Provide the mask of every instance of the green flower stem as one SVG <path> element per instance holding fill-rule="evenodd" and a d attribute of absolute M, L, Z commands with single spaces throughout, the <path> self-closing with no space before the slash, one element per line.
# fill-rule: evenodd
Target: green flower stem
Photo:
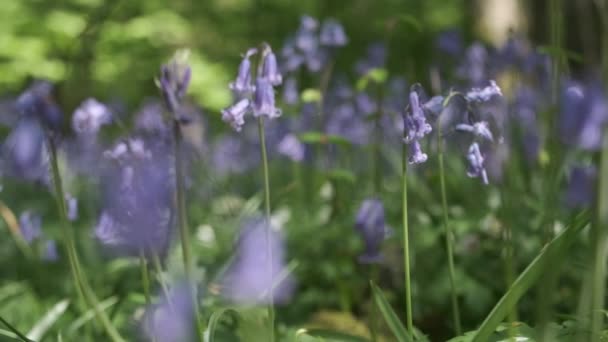
<path fill-rule="evenodd" d="M 594 245 L 593 249 L 594 253 L 592 282 L 593 286 L 591 297 L 591 341 L 599 341 L 604 324 L 604 308 L 606 279 L 606 259 L 608 255 L 608 129 L 604 129 L 602 152 L 600 156 L 599 181 L 597 192 L 597 215 L 595 224 L 593 224 L 593 237 Z"/>
<path fill-rule="evenodd" d="M 140 254 L 140 264 L 141 274 L 142 286 L 145 299 L 146 303 L 148 306 L 151 304 L 150 293 L 150 289 L 149 272 L 147 262 L 143 250 Z"/>
<path fill-rule="evenodd" d="M 268 167 L 267 152 L 266 147 L 263 117 L 258 117 L 258 131 L 259 135 L 262 161 L 263 168 L 264 186 L 265 217 L 266 221 L 266 242 L 269 270 L 271 277 L 273 276 L 272 263 L 273 255 L 271 245 L 271 220 L 270 197 L 269 172 Z M 270 342 L 274 342 L 275 338 L 275 325 L 274 300 L 273 288 L 271 287 L 269 291 L 268 316 L 269 318 Z M 274 280 L 270 279 L 270 284 L 272 284 Z"/>
<path fill-rule="evenodd" d="M 174 153 L 176 186 L 177 222 L 180 237 L 185 273 L 191 289 L 191 294 L 195 315 L 197 335 L 200 341 L 204 341 L 203 331 L 205 329 L 201 318 L 200 309 L 198 303 L 197 288 L 195 280 L 193 276 L 193 268 L 190 243 L 191 240 L 187 220 L 186 206 L 184 189 L 183 160 L 181 153 L 182 134 L 180 124 L 177 120 L 174 120 L 173 126 L 174 146 Z"/>
<path fill-rule="evenodd" d="M 453 244 L 453 233 L 452 228 L 449 222 L 445 178 L 444 160 L 443 151 L 443 144 L 440 124 L 438 125 L 439 129 L 438 134 L 438 150 L 439 168 L 442 206 L 444 230 L 446 237 L 446 251 L 448 259 L 448 264 L 451 292 L 451 301 L 453 318 L 456 335 L 460 336 L 462 332 L 459 307 L 458 301 L 454 267 Z"/>
<path fill-rule="evenodd" d="M 413 325 L 412 308 L 411 285 L 410 272 L 409 239 L 408 217 L 407 194 L 407 160 L 408 154 L 407 145 L 403 143 L 402 152 L 402 213 L 403 235 L 405 283 L 406 309 L 406 323 L 408 332 L 413 335 L 414 334 Z"/>
<path fill-rule="evenodd" d="M 65 195 L 60 174 L 57 155 L 57 150 L 53 138 L 48 138 L 54 187 L 56 200 L 60 215 L 64 242 L 67 250 L 68 259 L 74 283 L 79 295 L 80 299 L 93 309 L 97 318 L 112 341 L 117 342 L 125 342 L 113 325 L 103 310 L 100 310 L 99 303 L 82 272 L 80 266 L 71 225 L 67 217 L 67 212 L 65 202 Z"/>

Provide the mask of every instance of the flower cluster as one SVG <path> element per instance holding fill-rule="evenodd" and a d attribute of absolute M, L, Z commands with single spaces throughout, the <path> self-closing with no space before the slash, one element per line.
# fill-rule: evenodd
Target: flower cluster
<path fill-rule="evenodd" d="M 271 48 L 268 44 L 264 44 L 260 51 L 257 49 L 249 49 L 245 54 L 239 68 L 236 80 L 228 86 L 234 91 L 237 98 L 237 102 L 222 111 L 222 120 L 230 125 L 235 131 L 240 132 L 245 122 L 245 114 L 252 113 L 255 118 L 264 117 L 271 119 L 278 118 L 281 114 L 281 110 L 275 107 L 275 95 L 274 88 L 282 83 L 282 76 L 278 67 L 276 57 Z M 252 73 L 254 69 L 251 64 L 250 58 L 259 53 L 260 55 L 260 63 L 256 73 L 255 84 L 252 84 Z"/>
<path fill-rule="evenodd" d="M 382 262 L 382 256 L 380 251 L 382 243 L 391 231 L 385 223 L 385 218 L 384 207 L 381 201 L 375 198 L 371 198 L 363 201 L 357 213 L 356 217 L 355 228 L 362 238 L 365 246 L 365 250 L 363 254 L 359 256 L 359 261 L 366 264 Z"/>

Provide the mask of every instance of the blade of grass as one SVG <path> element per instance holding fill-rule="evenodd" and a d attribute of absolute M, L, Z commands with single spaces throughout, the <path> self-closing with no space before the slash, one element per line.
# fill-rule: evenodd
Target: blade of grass
<path fill-rule="evenodd" d="M 210 317 L 207 329 L 207 334 L 208 342 L 212 342 L 216 341 L 215 338 L 215 333 L 224 315 L 229 314 L 234 315 L 238 317 L 238 313 L 235 309 L 229 308 L 223 308 L 215 311 Z"/>
<path fill-rule="evenodd" d="M 399 342 L 412 342 L 413 340 L 411 337 L 386 299 L 381 289 L 376 286 L 373 282 L 369 282 L 372 289 L 374 300 L 387 324 L 392 332 Z"/>
<path fill-rule="evenodd" d="M 46 313 L 44 317 L 35 324 L 27 334 L 28 337 L 33 340 L 40 340 L 52 325 L 64 314 L 67 309 L 69 305 L 69 299 L 65 299 L 55 304 L 47 313 Z"/>
<path fill-rule="evenodd" d="M 359 336 L 356 336 L 336 331 L 324 329 L 302 329 L 297 332 L 300 334 L 305 334 L 313 337 L 320 338 L 324 341 L 329 341 L 352 342 L 369 342 L 369 340 Z"/>
<path fill-rule="evenodd" d="M 0 316 L 0 322 L 1 322 L 14 334 L 20 339 L 25 342 L 34 342 L 25 336 L 25 335 L 20 332 L 9 323 Z"/>
<path fill-rule="evenodd" d="M 72 335 L 85 324 L 89 321 L 94 318 L 96 314 L 94 309 L 90 309 L 87 311 L 77 319 L 68 327 L 67 332 L 68 335 Z M 107 299 L 99 303 L 99 307 L 98 307 L 100 311 L 104 311 L 114 305 L 118 302 L 118 298 L 114 296 Z"/>
<path fill-rule="evenodd" d="M 577 215 L 573 220 L 564 231 L 563 231 L 549 243 L 544 248 L 540 253 L 519 276 L 486 318 L 473 338 L 472 342 L 485 342 L 495 330 L 498 326 L 528 289 L 533 286 L 536 282 L 544 273 L 547 268 L 557 259 L 574 243 L 576 235 L 590 222 L 590 215 L 589 211 L 584 211 Z"/>

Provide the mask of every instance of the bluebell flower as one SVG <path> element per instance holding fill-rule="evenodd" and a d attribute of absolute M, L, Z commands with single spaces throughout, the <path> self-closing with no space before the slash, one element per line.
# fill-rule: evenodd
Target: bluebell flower
<path fill-rule="evenodd" d="M 464 60 L 458 71 L 459 76 L 467 80 L 472 84 L 477 86 L 488 80 L 488 53 L 485 47 L 479 43 L 473 43 L 466 51 Z"/>
<path fill-rule="evenodd" d="M 560 133 L 562 141 L 580 148 L 584 150 L 598 150 L 601 146 L 603 130 L 608 121 L 608 98 L 604 95 L 602 86 L 597 83 L 592 83 L 586 86 L 579 83 L 568 83 L 565 87 L 562 94 L 561 118 Z"/>
<path fill-rule="evenodd" d="M 358 145 L 364 145 L 369 142 L 370 134 L 369 125 L 362 116 L 358 115 L 354 106 L 350 103 L 346 102 L 331 108 L 331 110 L 326 110 L 327 113 L 332 113 L 326 125 L 326 132 L 330 134 L 342 136 L 347 139 L 352 143 Z"/>
<path fill-rule="evenodd" d="M 476 178 L 480 177 L 485 185 L 489 184 L 487 173 L 485 169 L 484 162 L 485 160 L 481 153 L 480 148 L 477 142 L 473 142 L 469 148 L 467 156 L 467 159 L 469 163 L 467 174 L 469 177 Z"/>
<path fill-rule="evenodd" d="M 300 22 L 300 26 L 296 33 L 295 39 L 295 43 L 296 47 L 306 53 L 310 53 L 318 49 L 319 40 L 317 34 L 318 24 L 317 20 L 309 16 L 302 16 Z"/>
<path fill-rule="evenodd" d="M 271 83 L 267 79 L 263 78 L 257 78 L 256 83 L 256 87 L 254 95 L 253 106 L 253 114 L 255 118 L 263 116 L 269 119 L 273 119 L 281 116 L 281 110 L 275 107 L 275 95 L 274 90 Z"/>
<path fill-rule="evenodd" d="M 230 83 L 229 88 L 235 92 L 240 96 L 251 93 L 256 88 L 252 85 L 251 74 L 251 64 L 250 57 L 257 53 L 257 49 L 251 47 L 245 54 L 239 66 L 237 77 L 234 82 Z"/>
<path fill-rule="evenodd" d="M 579 166 L 573 166 L 570 172 L 566 193 L 566 203 L 569 207 L 573 208 L 588 207 L 593 203 L 596 192 L 597 170 L 594 166 Z"/>
<path fill-rule="evenodd" d="M 75 132 L 80 135 L 95 135 L 100 129 L 104 125 L 110 124 L 112 121 L 112 114 L 109 108 L 95 99 L 89 98 L 81 103 L 81 104 L 75 111 L 72 117 L 72 127 Z"/>
<path fill-rule="evenodd" d="M 42 220 L 40 215 L 29 211 L 25 211 L 20 214 L 19 219 L 19 225 L 22 237 L 29 244 L 43 235 L 41 230 Z"/>
<path fill-rule="evenodd" d="M 387 49 L 385 43 L 381 42 L 376 42 L 369 45 L 365 57 L 357 62 L 355 66 L 355 70 L 359 76 L 367 75 L 366 74 L 373 69 L 378 68 L 384 68 L 386 63 L 387 55 Z"/>
<path fill-rule="evenodd" d="M 446 54 L 452 57 L 456 57 L 460 56 L 463 50 L 463 42 L 462 37 L 459 31 L 454 29 L 450 29 L 439 33 L 436 38 L 435 43 L 437 50 L 443 54 Z"/>
<path fill-rule="evenodd" d="M 9 176 L 30 181 L 46 184 L 50 184 L 49 163 L 49 156 L 45 141 L 45 134 L 43 128 L 37 119 L 29 116 L 22 116 L 7 138 L 2 146 L 3 164 L 3 173 Z"/>
<path fill-rule="evenodd" d="M 161 102 L 154 100 L 149 100 L 144 102 L 140 108 L 137 111 L 135 115 L 135 128 L 138 133 L 146 135 L 159 136 L 165 137 L 169 135 L 171 127 L 170 128 L 163 116 L 164 109 Z"/>
<path fill-rule="evenodd" d="M 157 304 L 147 307 L 142 324 L 143 331 L 148 339 L 160 342 L 173 342 L 177 341 L 190 342 L 195 340 L 195 320 L 194 309 L 192 299 L 192 290 L 186 281 L 172 287 L 168 294 L 163 294 L 161 301 Z"/>
<path fill-rule="evenodd" d="M 421 139 L 432 131 L 431 125 L 427 123 L 423 108 L 420 103 L 419 96 L 415 90 L 411 90 L 409 96 L 410 101 L 409 104 L 409 111 L 404 116 L 405 135 L 404 140 L 407 143 L 411 143 L 412 141 Z"/>
<path fill-rule="evenodd" d="M 297 81 L 295 77 L 291 77 L 287 78 L 283 87 L 283 101 L 287 104 L 292 105 L 296 104 L 299 100 L 299 93 L 297 85 Z"/>
<path fill-rule="evenodd" d="M 379 199 L 372 198 L 364 200 L 357 213 L 355 227 L 363 239 L 365 246 L 365 250 L 363 254 L 359 256 L 359 261 L 366 264 L 377 263 L 381 262 L 383 258 L 381 252 L 381 246 L 388 234 L 389 230 L 385 223 L 385 216 L 383 204 Z"/>
<path fill-rule="evenodd" d="M 78 218 L 78 202 L 77 198 L 67 195 L 66 201 L 67 215 L 68 220 L 73 221 L 77 220 Z"/>
<path fill-rule="evenodd" d="M 276 57 L 269 45 L 265 44 L 263 55 L 262 69 L 259 77 L 264 78 L 268 80 L 272 86 L 279 86 L 282 82 L 282 76 L 279 70 Z"/>
<path fill-rule="evenodd" d="M 212 154 L 211 158 L 214 171 L 222 175 L 233 173 L 242 173 L 252 169 L 259 163 L 259 158 L 257 154 L 256 146 L 249 143 L 239 136 L 229 135 L 224 135 L 215 141 L 212 148 Z"/>
<path fill-rule="evenodd" d="M 121 255 L 134 256 L 138 255 L 143 251 L 147 255 L 164 255 L 169 245 L 173 229 L 174 206 L 173 201 L 173 171 L 169 169 L 170 162 L 167 147 L 155 146 L 156 150 L 152 151 L 141 139 L 131 139 L 120 143 L 104 154 L 107 160 L 107 166 L 101 178 L 102 199 L 103 207 L 99 220 L 95 228 L 95 238 L 110 251 Z"/>
<path fill-rule="evenodd" d="M 481 88 L 473 88 L 465 94 L 466 99 L 470 102 L 485 102 L 489 101 L 494 97 L 498 96 L 502 96 L 501 90 L 494 80 L 490 80 L 488 86 Z"/>
<path fill-rule="evenodd" d="M 295 162 L 300 162 L 304 159 L 305 151 L 305 147 L 303 143 L 293 134 L 287 134 L 280 142 L 277 147 L 278 153 L 287 157 Z"/>
<path fill-rule="evenodd" d="M 479 121 L 472 124 L 460 124 L 456 125 L 455 129 L 459 131 L 466 132 L 473 134 L 475 137 L 492 142 L 495 140 L 487 122 L 483 121 Z"/>
<path fill-rule="evenodd" d="M 55 240 L 46 240 L 43 247 L 42 258 L 43 260 L 49 262 L 54 262 L 58 260 L 59 260 L 59 256 L 56 243 Z"/>
<path fill-rule="evenodd" d="M 341 24 L 337 21 L 333 19 L 326 19 L 323 23 L 320 34 L 320 41 L 322 45 L 329 46 L 333 46 L 338 47 L 343 46 L 347 44 L 348 39 Z"/>
<path fill-rule="evenodd" d="M 367 116 L 376 112 L 377 110 L 377 106 L 376 102 L 367 92 L 361 92 L 356 95 L 355 99 L 355 103 L 357 108 L 359 112 Z"/>
<path fill-rule="evenodd" d="M 242 131 L 242 127 L 245 123 L 244 119 L 246 114 L 251 110 L 250 99 L 245 98 L 227 108 L 221 111 L 223 121 L 230 124 L 233 129 L 238 132 Z"/>
<path fill-rule="evenodd" d="M 37 118 L 44 126 L 52 130 L 56 130 L 60 128 L 63 120 L 63 114 L 55 102 L 52 96 L 53 86 L 51 83 L 44 81 L 37 81 L 18 97 L 16 104 L 19 111 L 25 116 L 29 116 Z"/>
<path fill-rule="evenodd" d="M 158 82 L 167 108 L 174 114 L 177 115 L 179 107 L 186 94 L 191 78 L 191 69 L 186 60 L 187 54 L 182 52 L 177 54 L 169 63 L 162 66 Z"/>
<path fill-rule="evenodd" d="M 426 162 L 428 159 L 428 155 L 422 151 L 421 146 L 419 140 L 413 140 L 409 145 L 409 153 L 408 162 L 411 164 L 420 164 Z"/>
<path fill-rule="evenodd" d="M 273 302 L 278 304 L 285 303 L 290 299 L 294 288 L 294 282 L 291 276 L 287 275 L 283 278 L 285 257 L 284 242 L 279 232 L 269 227 L 266 220 L 260 217 L 255 217 L 245 222 L 238 241 L 237 252 L 234 262 L 230 265 L 226 274 L 222 281 L 222 295 L 237 303 L 250 304 L 259 304 L 268 303 L 271 291 L 273 295 Z M 272 251 L 272 260 L 267 252 L 270 247 Z"/>

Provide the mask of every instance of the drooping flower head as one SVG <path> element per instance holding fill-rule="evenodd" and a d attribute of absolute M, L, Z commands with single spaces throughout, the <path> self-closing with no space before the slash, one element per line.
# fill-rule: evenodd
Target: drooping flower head
<path fill-rule="evenodd" d="M 425 105 L 420 103 L 420 98 L 421 86 L 418 84 L 414 84 L 411 88 L 409 95 L 409 106 L 403 115 L 404 127 L 404 136 L 403 141 L 410 146 L 410 155 L 408 159 L 409 163 L 413 164 L 417 164 L 425 162 L 428 159 L 426 154 L 422 152 L 419 141 L 432 131 L 431 125 L 426 121 L 425 110 Z"/>
<path fill-rule="evenodd" d="M 242 127 L 245 123 L 245 116 L 250 110 L 250 99 L 244 98 L 239 101 L 231 106 L 222 110 L 221 112 L 223 121 L 231 125 L 231 126 L 235 131 L 240 132 L 242 129 Z"/>
<path fill-rule="evenodd" d="M 158 83 L 166 105 L 169 111 L 177 115 L 177 113 L 181 103 L 186 94 L 191 78 L 191 69 L 187 62 L 188 56 L 188 51 L 178 51 L 170 62 L 162 66 Z"/>
<path fill-rule="evenodd" d="M 112 121 L 112 114 L 109 108 L 95 99 L 89 98 L 81 103 L 81 104 L 75 111 L 72 117 L 72 127 L 75 132 L 80 135 L 95 135 L 103 125 L 110 124 Z"/>
<path fill-rule="evenodd" d="M 170 162 L 167 156 L 167 150 L 150 150 L 143 140 L 137 139 L 131 139 L 119 143 L 112 149 L 104 153 L 108 166 L 101 180 L 101 184 L 103 191 L 103 208 L 95 230 L 95 237 L 102 245 L 118 255 L 136 256 L 143 252 L 147 255 L 163 255 L 168 247 L 172 233 L 174 211 L 172 198 L 173 190 L 172 174 L 169 168 Z"/>
<path fill-rule="evenodd" d="M 489 184 L 487 173 L 485 169 L 484 162 L 485 160 L 480 150 L 480 148 L 477 142 L 473 142 L 470 147 L 468 151 L 467 158 L 469 165 L 467 172 L 467 176 L 474 178 L 481 178 L 484 184 Z"/>
<path fill-rule="evenodd" d="M 55 102 L 52 95 L 53 90 L 53 86 L 50 82 L 42 81 L 37 81 L 18 97 L 16 104 L 17 108 L 24 116 L 29 116 L 37 118 L 45 127 L 52 130 L 56 130 L 60 128 L 63 120 L 63 115 L 60 109 Z"/>
<path fill-rule="evenodd" d="M 273 119 L 281 116 L 281 110 L 275 107 L 275 95 L 273 87 L 269 80 L 264 78 L 259 77 L 256 81 L 256 89 L 254 94 L 253 107 L 253 113 L 254 117 L 265 117 L 269 119 Z"/>
<path fill-rule="evenodd" d="M 256 217 L 246 221 L 239 237 L 236 257 L 230 266 L 222 282 L 222 294 L 229 299 L 238 303 L 249 304 L 259 304 L 268 303 L 272 291 L 274 303 L 284 303 L 290 299 L 294 286 L 293 279 L 288 275 L 283 278 L 285 257 L 284 242 L 278 231 L 269 227 L 265 218 Z M 272 252 L 270 256 L 267 252 L 270 248 Z"/>
<path fill-rule="evenodd" d="M 192 291 L 187 282 L 183 282 L 172 287 L 168 294 L 164 294 L 160 303 L 148 307 L 144 316 L 142 324 L 144 334 L 151 340 L 162 342 L 168 342 L 181 341 L 188 342 L 194 340 L 195 333 L 195 326 L 194 309 L 192 299 Z"/>
<path fill-rule="evenodd" d="M 326 46 L 331 46 L 340 47 L 346 45 L 348 41 L 348 39 L 342 26 L 339 22 L 333 19 L 326 19 L 323 23 L 320 34 L 320 43 Z"/>
<path fill-rule="evenodd" d="M 584 150 L 594 151 L 599 149 L 601 145 L 604 127 L 608 124 L 608 99 L 604 94 L 602 86 L 598 83 L 592 83 L 588 85 L 571 82 L 566 84 L 563 90 L 561 100 L 562 100 L 561 111 L 560 134 L 562 141 L 570 145 L 573 145 Z"/>
<path fill-rule="evenodd" d="M 494 80 L 490 80 L 488 86 L 481 88 L 473 88 L 465 94 L 467 101 L 472 102 L 485 102 L 490 101 L 493 97 L 502 96 L 501 90 Z"/>
<path fill-rule="evenodd" d="M 359 261 L 366 264 L 373 263 L 377 263 L 382 261 L 381 246 L 387 235 L 389 230 L 385 223 L 385 216 L 383 204 L 379 199 L 371 198 L 363 201 L 357 213 L 355 227 L 356 229 L 362 237 L 365 245 L 365 252 L 359 257 Z"/>
<path fill-rule="evenodd" d="M 574 208 L 587 207 L 593 203 L 596 192 L 597 169 L 593 166 L 585 166 L 577 165 L 572 168 L 568 180 L 568 184 L 566 192 L 566 202 L 567 206 Z"/>
<path fill-rule="evenodd" d="M 2 173 L 8 176 L 28 181 L 39 182 L 46 184 L 50 184 L 49 154 L 46 146 L 44 129 L 36 118 L 29 116 L 24 116 L 19 118 L 18 122 L 11 132 L 2 146 L 3 168 Z"/>
<path fill-rule="evenodd" d="M 261 71 L 259 77 L 262 78 L 267 79 L 272 86 L 279 86 L 282 82 L 282 76 L 279 70 L 276 57 L 271 48 L 268 44 L 264 44 L 264 49 L 262 53 L 263 59 L 261 67 Z"/>
<path fill-rule="evenodd" d="M 42 236 L 42 232 L 41 227 L 42 223 L 42 219 L 40 215 L 30 211 L 24 211 L 19 217 L 19 226 L 23 239 L 29 244 L 33 242 L 36 239 Z"/>
<path fill-rule="evenodd" d="M 300 162 L 304 159 L 305 151 L 305 146 L 300 141 L 294 134 L 287 134 L 281 141 L 278 145 L 277 149 L 280 154 L 285 156 L 295 162 Z"/>
<path fill-rule="evenodd" d="M 250 93 L 254 90 L 251 79 L 251 64 L 250 57 L 257 53 L 257 49 L 251 48 L 244 54 L 243 59 L 240 63 L 237 76 L 235 81 L 229 84 L 229 88 L 235 92 L 238 96 L 244 96 Z"/>

